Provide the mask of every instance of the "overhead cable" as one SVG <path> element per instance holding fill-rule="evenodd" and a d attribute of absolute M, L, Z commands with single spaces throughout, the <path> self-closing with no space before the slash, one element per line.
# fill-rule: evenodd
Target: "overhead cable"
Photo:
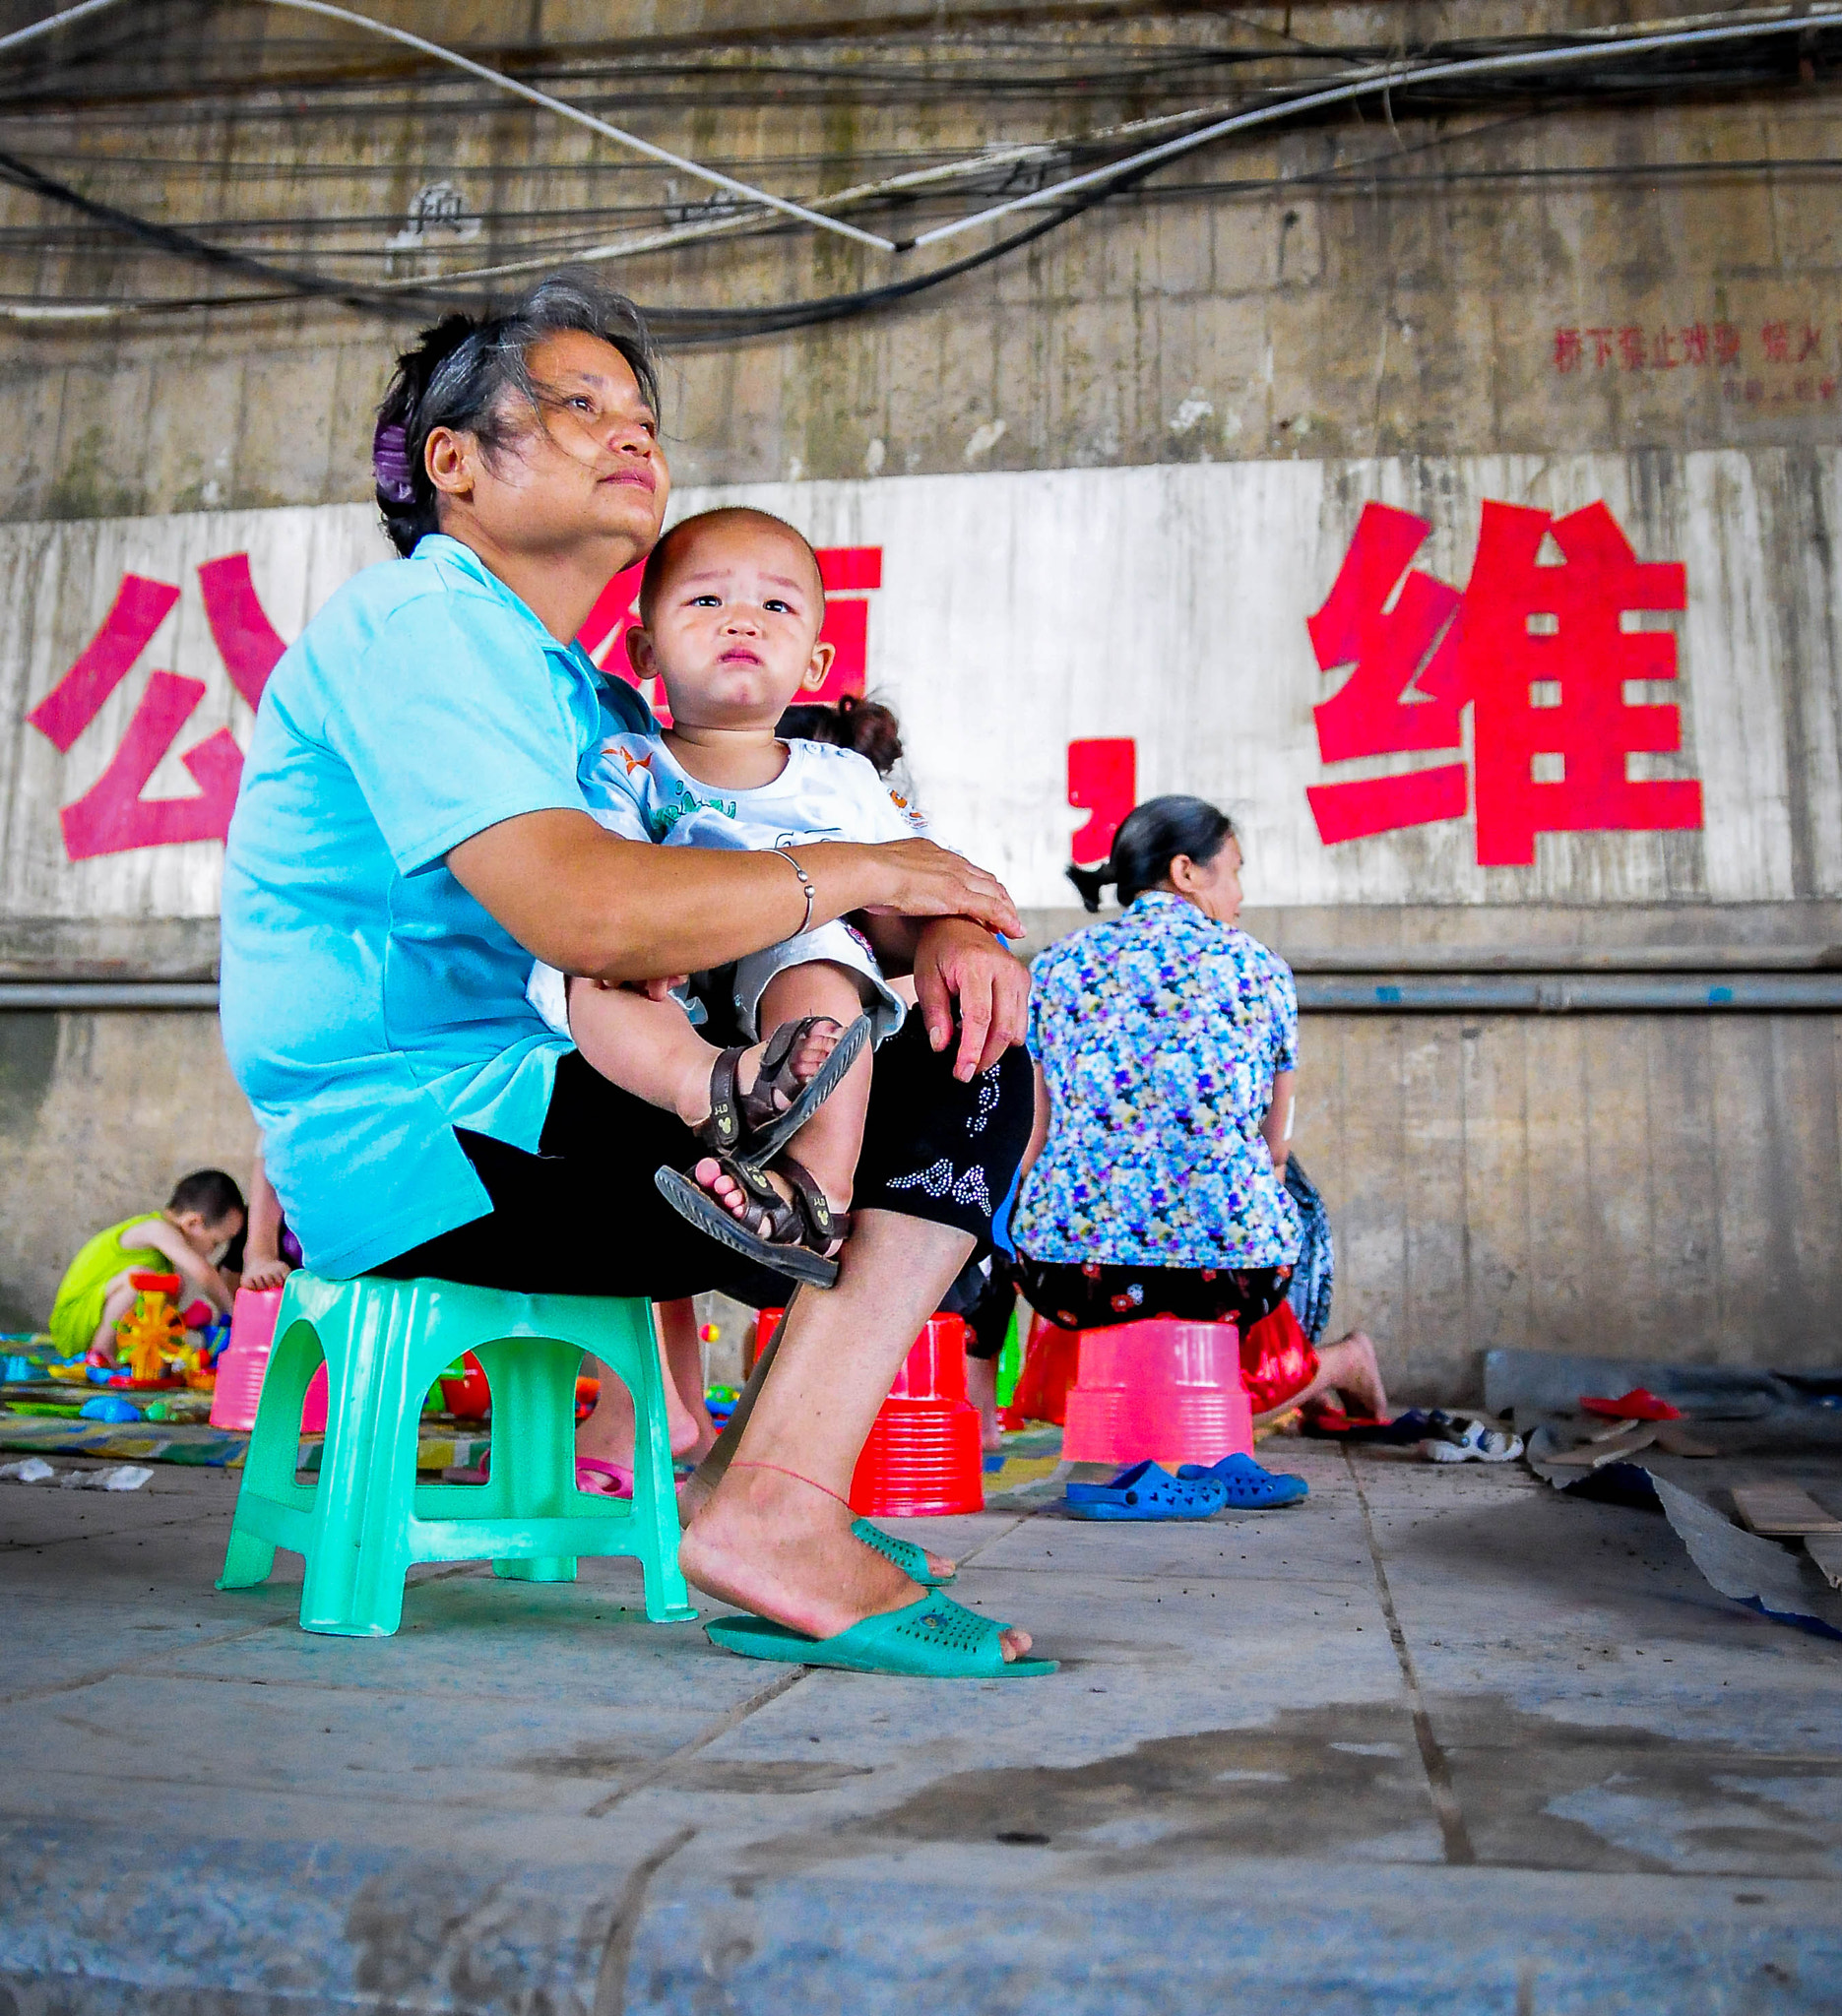
<path fill-rule="evenodd" d="M 1086 190 L 1145 169 L 1228 135 L 1333 105 L 1425 84 L 1602 61 L 1608 53 L 1633 55 L 1785 32 L 1809 33 L 1813 27 L 1842 18 L 1842 8 L 1829 4 L 1801 5 L 1777 19 L 1748 18 L 1712 27 L 1638 35 L 1604 35 L 1583 44 L 1416 65 L 1390 64 L 1375 67 L 1366 76 L 1274 99 L 1121 160 L 1015 198 L 920 234 L 910 243 L 918 249 L 1030 208 L 1064 201 Z"/>

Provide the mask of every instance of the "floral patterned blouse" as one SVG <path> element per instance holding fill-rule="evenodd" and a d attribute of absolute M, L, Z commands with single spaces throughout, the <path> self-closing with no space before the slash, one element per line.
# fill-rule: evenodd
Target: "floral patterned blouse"
<path fill-rule="evenodd" d="M 1301 1250 L 1300 1222 L 1259 1131 L 1278 1072 L 1296 1068 L 1298 1004 L 1289 967 L 1245 932 L 1217 923 L 1180 896 L 1155 891 L 1141 894 L 1119 918 L 1092 926 L 1050 946 L 1034 962 L 1029 1047 L 1044 1068 L 1053 1104 L 1048 1143 L 1022 1187 L 1011 1225 L 1017 1249 L 1039 1260 L 1216 1269 L 1291 1265 Z"/>

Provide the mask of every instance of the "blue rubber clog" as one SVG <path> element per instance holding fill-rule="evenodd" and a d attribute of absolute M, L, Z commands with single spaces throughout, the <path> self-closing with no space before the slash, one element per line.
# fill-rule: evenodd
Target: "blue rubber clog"
<path fill-rule="evenodd" d="M 1159 1521 L 1207 1519 L 1227 1503 L 1226 1487 L 1217 1480 L 1207 1475 L 1191 1480 L 1179 1480 L 1149 1460 L 1125 1469 L 1105 1485 L 1070 1481 L 1065 1488 L 1065 1509 L 1070 1517 L 1098 1521 Z"/>
<path fill-rule="evenodd" d="M 1307 1480 L 1293 1474 L 1270 1473 L 1249 1456 L 1237 1453 L 1224 1458 L 1214 1466 L 1181 1465 L 1176 1476 L 1183 1480 L 1214 1480 L 1224 1487 L 1226 1506 L 1238 1509 L 1274 1509 L 1302 1501 L 1309 1494 Z"/>

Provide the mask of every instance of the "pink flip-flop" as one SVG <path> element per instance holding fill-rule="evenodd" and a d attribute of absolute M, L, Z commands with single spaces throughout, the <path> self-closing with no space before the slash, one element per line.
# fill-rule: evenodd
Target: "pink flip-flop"
<path fill-rule="evenodd" d="M 588 1493 L 629 1499 L 633 1496 L 633 1472 L 631 1468 L 593 1458 L 577 1458 L 576 1477 L 578 1489 Z"/>

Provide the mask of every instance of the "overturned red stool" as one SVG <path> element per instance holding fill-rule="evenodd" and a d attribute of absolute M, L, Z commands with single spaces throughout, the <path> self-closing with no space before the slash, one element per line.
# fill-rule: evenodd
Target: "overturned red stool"
<path fill-rule="evenodd" d="M 961 1317 L 949 1314 L 930 1317 L 904 1362 L 871 1428 L 854 1474 L 849 1495 L 852 1510 L 861 1515 L 888 1517 L 943 1516 L 984 1510 L 983 1451 L 979 1414 L 966 1395 L 966 1325 Z M 772 1309 L 760 1311 L 749 1365 L 775 1332 L 783 1311 Z"/>
<path fill-rule="evenodd" d="M 1150 1459 L 1169 1466 L 1186 1462 L 1209 1466 L 1232 1454 L 1253 1454 L 1252 1412 L 1242 1379 L 1238 1326 L 1154 1319 L 1081 1333 L 1077 1380 L 1068 1393 L 1062 1454 L 1065 1461 L 1124 1464 Z"/>

